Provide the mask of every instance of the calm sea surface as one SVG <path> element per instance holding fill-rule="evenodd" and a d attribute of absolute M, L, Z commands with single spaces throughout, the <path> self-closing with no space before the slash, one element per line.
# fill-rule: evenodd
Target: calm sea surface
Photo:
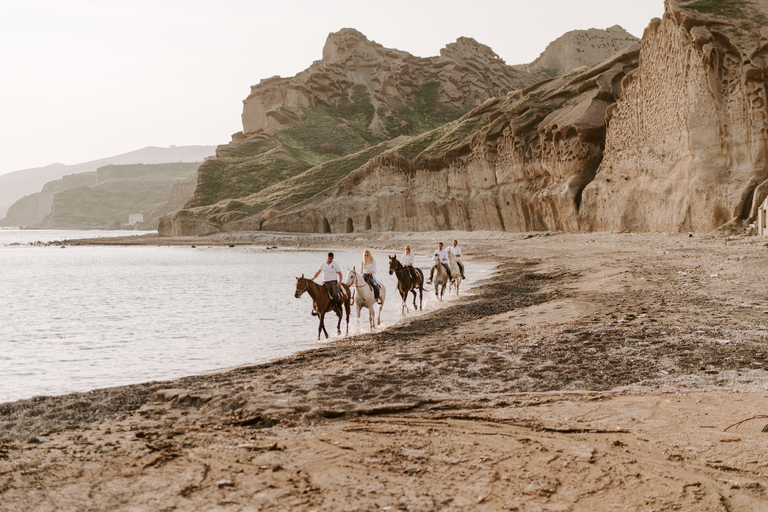
<path fill-rule="evenodd" d="M 243 246 L 231 247 L 57 246 L 37 246 L 28 244 L 68 239 L 137 234 L 129 232 L 0 230 L 0 403 L 42 395 L 52 395 L 199 374 L 223 368 L 265 362 L 316 346 L 317 318 L 310 316 L 311 301 L 306 294 L 299 299 L 294 298 L 295 276 L 312 277 L 328 252 Z M 382 328 L 401 321 L 395 277 L 387 275 L 387 254 L 374 252 L 381 280 L 389 292 L 382 319 Z M 491 266 L 469 262 L 463 290 L 468 292 L 473 282 L 491 275 Z M 333 251 L 343 271 L 362 260 L 362 251 Z M 358 323 L 353 306 L 350 334 L 367 331 L 367 309 Z M 425 310 L 439 308 L 433 292 L 425 295 Z M 416 265 L 427 269 L 431 263 L 427 255 L 417 255 Z M 335 328 L 336 314 L 332 314 L 330 321 Z M 332 341 L 336 330 L 329 328 Z"/>

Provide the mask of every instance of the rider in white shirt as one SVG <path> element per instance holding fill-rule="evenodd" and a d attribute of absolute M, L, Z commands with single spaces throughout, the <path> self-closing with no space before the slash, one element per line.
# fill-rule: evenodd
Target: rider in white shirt
<path fill-rule="evenodd" d="M 438 249 L 435 250 L 434 255 L 438 256 L 440 262 L 445 268 L 447 272 L 450 281 L 452 278 L 449 263 L 448 253 L 446 249 L 444 249 L 442 241 L 438 243 Z M 435 267 L 433 266 L 431 270 L 429 280 L 428 278 L 427 284 L 431 284 L 434 275 Z"/>
<path fill-rule="evenodd" d="M 462 260 L 461 262 L 462 250 L 458 244 L 458 240 L 453 241 L 452 251 L 454 254 L 456 262 L 459 267 L 462 279 L 466 279 L 464 275 L 464 266 Z"/>
<path fill-rule="evenodd" d="M 375 279 L 375 275 L 377 271 L 377 265 L 369 250 L 367 248 L 364 252 L 364 257 L 361 263 L 361 269 L 363 277 L 368 281 L 369 281 L 373 289 L 375 298 L 377 302 L 380 302 L 379 293 L 379 285 Z"/>
<path fill-rule="evenodd" d="M 323 272 L 324 285 L 326 285 L 330 288 L 332 297 L 335 304 L 340 304 L 340 299 L 337 285 L 342 279 L 342 274 L 340 266 L 334 260 L 334 256 L 332 252 L 329 252 L 327 256 L 327 260 L 322 263 L 319 269 L 312 279 L 316 279 Z"/>

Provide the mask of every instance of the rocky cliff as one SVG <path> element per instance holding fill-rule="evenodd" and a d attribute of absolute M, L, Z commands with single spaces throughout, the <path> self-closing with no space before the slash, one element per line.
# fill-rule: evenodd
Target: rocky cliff
<path fill-rule="evenodd" d="M 429 141 L 413 152 L 405 148 L 384 154 L 334 188 L 265 222 L 263 229 L 340 232 L 361 225 L 375 230 L 492 229 L 512 231 L 543 230 L 624 230 L 664 232 L 711 231 L 728 223 L 754 219 L 756 206 L 768 195 L 768 171 L 766 159 L 766 68 L 768 52 L 768 2 L 667 1 L 663 19 L 652 20 L 638 49 L 630 49 L 572 78 L 561 77 L 500 100 L 492 100 L 460 121 L 478 123 L 476 132 L 433 152 Z"/>
<path fill-rule="evenodd" d="M 374 159 L 334 187 L 264 222 L 262 229 L 311 232 L 348 232 L 358 230 L 495 230 L 522 231 L 551 229 L 578 230 L 583 188 L 593 180 L 601 161 L 605 136 L 605 112 L 620 96 L 622 79 L 638 66 L 639 46 L 635 45 L 585 72 L 549 80 L 486 102 L 460 119 L 408 141 Z"/>
<path fill-rule="evenodd" d="M 416 98 L 421 88 L 433 84 L 436 88 L 436 102 L 460 109 L 477 105 L 488 99 L 531 84 L 536 80 L 531 74 L 509 66 L 488 47 L 470 38 L 461 38 L 442 49 L 437 57 L 420 58 L 403 51 L 386 48 L 370 40 L 355 29 L 344 29 L 329 35 L 322 52 L 322 59 L 314 63 L 306 70 L 291 78 L 272 77 L 252 87 L 250 95 L 245 99 L 242 117 L 244 137 L 260 132 L 275 133 L 281 128 L 304 118 L 305 110 L 338 105 L 350 100 L 350 94 L 368 97 L 373 113 L 366 127 L 374 134 L 387 137 L 401 135 L 409 122 L 396 112 Z"/>
<path fill-rule="evenodd" d="M 449 131 L 452 137 L 469 137 L 468 130 L 482 128 L 482 117 L 471 116 L 454 128 L 454 121 L 473 108 L 486 107 L 493 98 L 504 98 L 505 107 L 518 102 L 526 130 L 535 133 L 542 116 L 580 95 L 574 86 L 559 97 L 551 91 L 565 86 L 574 77 L 565 77 L 543 89 L 530 88 L 535 81 L 533 75 L 506 65 L 490 48 L 464 37 L 445 47 L 438 57 L 418 58 L 402 51 L 387 49 L 349 28 L 330 35 L 323 51 L 323 58 L 295 77 L 267 79 L 252 88 L 251 94 L 245 101 L 243 117 L 244 131 L 234 135 L 232 142 L 217 149 L 217 160 L 209 160 L 200 168 L 195 196 L 184 209 L 160 221 L 160 235 L 206 234 L 223 230 L 258 229 L 279 225 L 271 220 L 287 209 L 306 200 L 335 186 L 357 168 L 370 168 L 369 163 L 385 161 L 384 153 L 416 158 L 415 148 L 426 139 L 439 139 Z M 601 107 L 588 107 L 586 124 L 604 132 L 604 101 L 616 101 L 618 86 L 614 83 L 601 87 L 597 102 Z M 338 214 L 343 229 L 381 229 L 392 224 Z M 587 174 L 594 175 L 595 157 L 591 149 Z M 599 33 L 625 35 L 623 31 L 615 29 Z M 415 137 L 414 144 L 406 144 L 403 138 Z M 537 103 L 546 91 L 546 105 Z M 508 94 L 516 90 L 516 101 Z M 312 223 L 323 230 L 324 223 Z M 408 186 L 418 186 L 417 180 Z"/>
<path fill-rule="evenodd" d="M 640 231 L 709 231 L 731 221 L 754 218 L 754 209 L 768 194 L 766 80 L 768 48 L 768 5 L 767 1 L 683 2 L 668 0 L 663 19 L 652 20 L 643 37 L 639 68 L 624 79 L 622 99 L 606 113 L 609 123 L 603 161 L 594 181 L 586 186 L 580 225 L 588 229 L 624 229 Z"/>

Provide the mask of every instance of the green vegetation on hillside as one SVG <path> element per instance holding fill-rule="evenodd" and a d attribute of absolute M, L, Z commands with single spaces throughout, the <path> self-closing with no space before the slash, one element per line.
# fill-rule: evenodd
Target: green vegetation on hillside
<path fill-rule="evenodd" d="M 201 163 L 188 163 L 110 165 L 99 168 L 95 173 L 98 177 L 98 182 L 92 185 L 73 188 L 56 193 L 54 197 L 51 212 L 45 222 L 47 226 L 62 227 L 114 227 L 127 222 L 129 213 L 147 213 L 160 207 L 169 201 L 174 185 L 194 174 Z"/>
<path fill-rule="evenodd" d="M 182 213 L 181 217 L 188 217 L 197 214 L 203 215 L 207 220 L 216 223 L 232 222 L 268 210 L 281 211 L 305 200 L 335 185 L 351 173 L 382 153 L 390 146 L 386 142 L 354 154 L 335 159 L 313 167 L 297 175 L 265 188 L 249 196 L 234 200 L 225 200 L 204 208 L 199 208 L 196 212 Z"/>
<path fill-rule="evenodd" d="M 698 11 L 702 13 L 716 15 L 731 18 L 745 18 L 745 14 L 744 9 L 746 1 L 742 0 L 695 0 L 682 4 L 682 7 Z"/>

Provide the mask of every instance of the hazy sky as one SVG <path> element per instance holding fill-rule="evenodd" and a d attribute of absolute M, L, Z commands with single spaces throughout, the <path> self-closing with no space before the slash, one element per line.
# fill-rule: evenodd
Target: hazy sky
<path fill-rule="evenodd" d="M 439 55 L 439 49 L 465 35 L 491 47 L 508 65 L 534 61 L 548 43 L 571 29 L 606 28 L 618 24 L 639 38 L 651 19 L 663 15 L 663 0 L 475 0 L 471 1 L 391 0 L 384 2 L 341 0 L 0 0 L 0 174 L 54 163 L 75 164 L 128 152 L 148 146 L 213 145 L 229 142 L 231 134 L 241 130 L 242 102 L 260 79 L 276 75 L 293 76 L 320 58 L 327 35 L 345 27 L 355 28 L 377 43 L 423 57 Z"/>

